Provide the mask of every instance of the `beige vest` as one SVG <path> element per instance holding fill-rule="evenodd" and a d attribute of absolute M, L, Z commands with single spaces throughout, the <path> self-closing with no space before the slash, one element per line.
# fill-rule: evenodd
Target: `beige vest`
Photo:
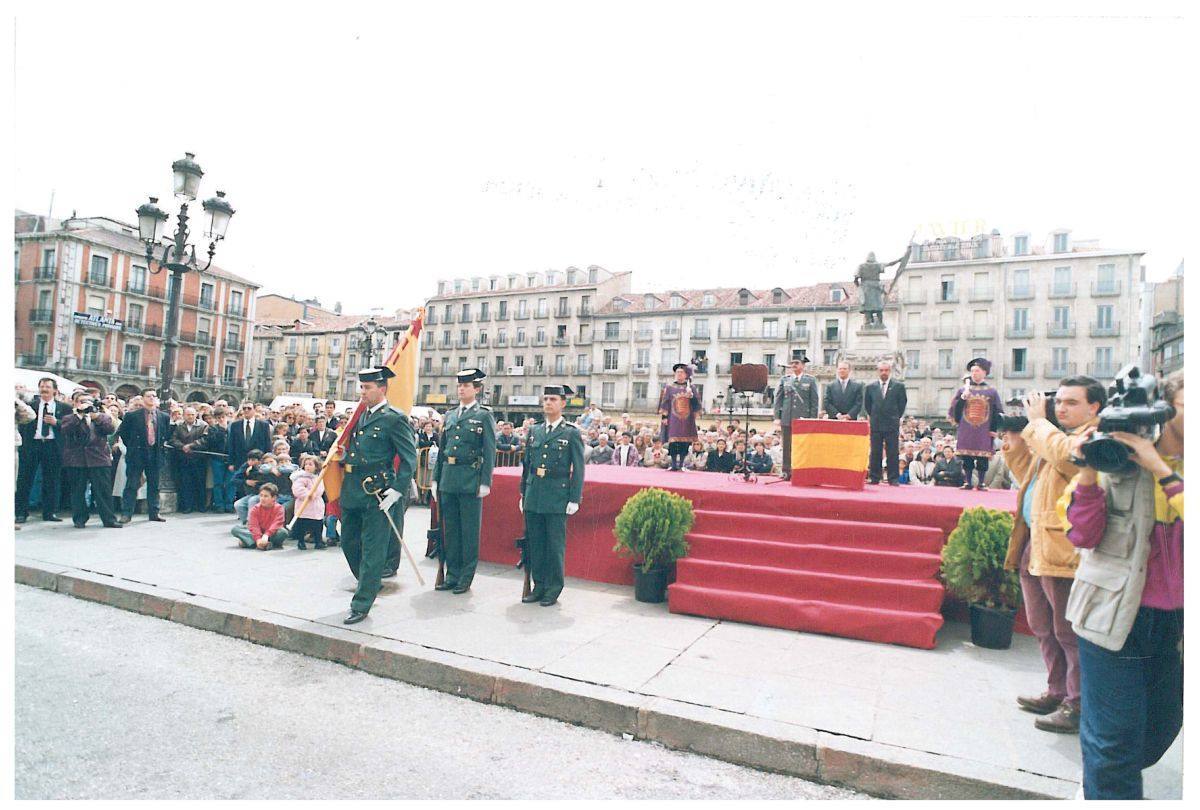
<path fill-rule="evenodd" d="M 1095 549 L 1080 549 L 1080 559 L 1064 616 L 1071 622 L 1076 635 L 1108 650 L 1119 651 L 1124 645 L 1140 607 L 1150 549 L 1150 540 L 1155 522 L 1155 481 L 1151 473 L 1139 468 L 1133 473 L 1099 475 L 1099 483 L 1105 491 L 1108 513 L 1105 533 Z"/>

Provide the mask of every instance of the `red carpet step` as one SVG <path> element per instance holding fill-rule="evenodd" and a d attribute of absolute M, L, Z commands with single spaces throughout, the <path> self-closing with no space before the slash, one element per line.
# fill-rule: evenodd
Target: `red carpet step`
<path fill-rule="evenodd" d="M 870 521 L 746 513 L 697 509 L 688 557 L 677 562 L 676 581 L 667 591 L 670 611 L 932 649 L 943 620 L 941 612 L 945 589 L 936 578 L 944 536 L 941 527 Z"/>

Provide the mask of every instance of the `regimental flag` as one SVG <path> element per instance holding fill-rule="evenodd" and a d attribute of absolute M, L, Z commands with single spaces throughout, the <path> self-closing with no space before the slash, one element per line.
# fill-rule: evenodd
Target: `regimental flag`
<path fill-rule="evenodd" d="M 792 484 L 801 486 L 826 485 L 862 490 L 869 457 L 869 424 L 864 421 L 798 419 L 793 421 L 791 431 L 791 447 Z"/>
<path fill-rule="evenodd" d="M 387 402 L 408 414 L 414 405 L 419 336 L 422 329 L 425 310 L 419 307 L 408 330 L 387 356 L 383 365 L 391 369 L 395 375 L 388 383 Z M 334 447 L 330 450 L 322 474 L 327 498 L 331 507 L 339 497 L 344 475 L 342 466 L 335 462 L 343 456 L 351 434 L 365 406 L 360 398 L 359 404 L 345 424 Z"/>

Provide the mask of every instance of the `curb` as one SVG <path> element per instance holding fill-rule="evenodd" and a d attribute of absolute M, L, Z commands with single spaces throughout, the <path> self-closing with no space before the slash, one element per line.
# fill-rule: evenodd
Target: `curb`
<path fill-rule="evenodd" d="M 1073 797 L 1078 786 L 1074 782 L 858 739 L 658 697 L 652 697 L 444 651 L 101 574 L 26 561 L 15 564 L 15 582 L 291 652 L 335 662 L 378 676 L 615 734 L 620 734 L 748 767 L 854 789 L 881 798 L 926 799 L 1057 799 Z"/>

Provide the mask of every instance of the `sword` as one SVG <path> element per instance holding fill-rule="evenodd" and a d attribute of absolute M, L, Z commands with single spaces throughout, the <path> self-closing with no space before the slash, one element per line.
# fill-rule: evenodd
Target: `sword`
<path fill-rule="evenodd" d="M 413 569 L 419 584 L 423 587 L 424 582 L 414 559 L 391 515 L 389 510 L 382 510 L 385 516 Z M 382 489 L 371 490 L 368 486 L 368 482 L 372 482 L 372 478 L 366 478 L 362 483 L 364 491 L 375 496 L 377 503 L 382 503 L 384 499 L 380 494 Z"/>

